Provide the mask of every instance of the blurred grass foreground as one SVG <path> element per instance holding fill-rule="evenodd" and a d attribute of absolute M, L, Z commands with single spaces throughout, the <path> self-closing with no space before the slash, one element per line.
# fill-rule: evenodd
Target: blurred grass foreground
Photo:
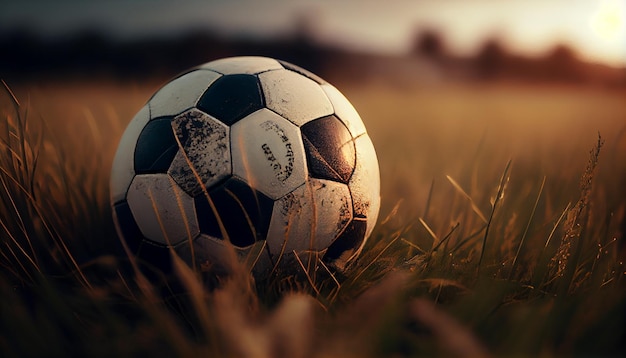
<path fill-rule="evenodd" d="M 156 272 L 138 268 L 133 258 L 120 253 L 109 206 L 108 181 L 113 152 L 127 123 L 163 81 L 163 76 L 120 80 L 104 76 L 50 76 L 44 80 L 15 74 L 14 87 L 3 82 L 0 97 L 0 326 L 0 355 L 4 357 L 45 356 L 210 356 L 282 357 L 476 356 L 622 356 L 626 350 L 626 100 L 626 92 L 611 70 L 610 80 L 556 79 L 544 80 L 528 62 L 491 50 L 484 55 L 478 73 L 452 57 L 440 62 L 360 57 L 359 66 L 348 66 L 353 60 L 344 53 L 333 66 L 310 66 L 340 88 L 360 112 L 377 149 L 382 174 L 382 206 L 380 220 L 361 257 L 342 274 L 311 277 L 303 282 L 287 277 L 254 282 L 244 269 L 210 291 L 195 271 L 175 260 L 175 277 L 164 280 Z M 571 58 L 561 50 L 554 57 Z M 440 56 L 425 44 L 426 53 Z M 367 80 L 352 71 L 368 73 Z"/>

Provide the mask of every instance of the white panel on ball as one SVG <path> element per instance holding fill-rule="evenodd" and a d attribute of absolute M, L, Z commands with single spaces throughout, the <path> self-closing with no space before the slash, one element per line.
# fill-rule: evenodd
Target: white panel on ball
<path fill-rule="evenodd" d="M 355 140 L 356 152 L 356 165 L 355 170 L 348 184 L 350 188 L 354 205 L 354 216 L 363 216 L 367 218 L 367 224 L 366 237 L 369 237 L 376 223 L 378 217 L 380 206 L 380 175 L 377 157 L 373 144 L 368 135 L 362 135 Z"/>
<path fill-rule="evenodd" d="M 317 218 L 315 229 L 316 234 L 314 250 L 322 250 L 328 247 L 332 242 L 344 229 L 353 217 L 352 203 L 350 191 L 347 185 L 338 182 L 327 180 L 311 178 L 307 184 L 314 200 L 313 213 L 313 217 Z"/>
<path fill-rule="evenodd" d="M 215 60 L 201 65 L 200 68 L 213 70 L 225 75 L 232 74 L 255 74 L 271 70 L 281 69 L 283 68 L 277 60 L 271 58 L 251 56 L 240 56 L 242 57 L 237 57 Z"/>
<path fill-rule="evenodd" d="M 175 248 L 176 253 L 186 262 L 190 265 L 195 262 L 196 266 L 201 272 L 213 270 L 217 267 L 218 271 L 232 271 L 234 266 L 238 264 L 236 260 L 240 262 L 245 262 L 256 263 L 253 268 L 253 272 L 261 272 L 268 271 L 272 266 L 269 255 L 264 246 L 265 242 L 258 242 L 250 246 L 243 248 L 239 248 L 229 244 L 221 239 L 215 238 L 205 234 L 200 234 L 193 242 L 193 248 L 190 247 L 188 240 Z"/>
<path fill-rule="evenodd" d="M 233 174 L 245 180 L 249 185 L 265 194 L 272 199 L 278 199 L 304 183 L 307 177 L 306 160 L 301 136 L 300 129 L 290 122 L 273 112 L 264 108 L 251 114 L 234 124 L 231 128 L 231 146 L 233 166 Z"/>
<path fill-rule="evenodd" d="M 177 116 L 172 120 L 172 126 L 183 150 L 177 152 L 169 168 L 168 172 L 183 190 L 193 196 L 202 193 L 203 187 L 208 187 L 231 175 L 230 138 L 228 126 L 208 115 L 196 109 L 192 109 Z"/>
<path fill-rule="evenodd" d="M 146 238 L 159 244 L 174 246 L 199 234 L 199 230 L 193 198 L 186 194 L 174 181 L 168 174 L 145 174 L 135 176 L 128 191 L 127 200 L 132 213 L 142 233 Z"/>
<path fill-rule="evenodd" d="M 267 238 L 269 248 L 274 260 L 278 260 L 281 253 L 288 254 L 295 250 L 297 252 L 313 250 L 318 251 L 326 249 L 345 228 L 352 218 L 352 203 L 348 187 L 344 184 L 332 181 L 311 178 L 308 182 L 275 202 Z"/>
<path fill-rule="evenodd" d="M 138 112 L 128 125 L 120 140 L 115 156 L 111 174 L 111 195 L 112 203 L 116 203 L 126 198 L 126 193 L 135 174 L 134 167 L 134 153 L 138 137 L 143 129 L 150 119 L 150 114 L 149 107 L 146 105 Z"/>
<path fill-rule="evenodd" d="M 266 102 L 266 106 L 295 124 L 300 126 L 312 120 L 333 114 L 334 110 L 330 101 L 322 89 L 319 84 L 300 74 L 289 70 L 278 70 L 262 73 L 259 75 Z"/>
<path fill-rule="evenodd" d="M 321 87 L 328 97 L 333 105 L 336 116 L 346 125 L 353 137 L 356 137 L 366 132 L 365 126 L 361 118 L 356 110 L 350 102 L 340 91 L 330 84 L 326 83 L 321 85 Z"/>
<path fill-rule="evenodd" d="M 150 99 L 149 103 L 151 110 L 151 117 L 155 118 L 163 116 L 172 116 L 177 115 L 188 109 L 192 108 L 206 90 L 217 78 L 222 76 L 218 73 L 207 70 L 194 70 L 175 79 L 164 86 Z"/>

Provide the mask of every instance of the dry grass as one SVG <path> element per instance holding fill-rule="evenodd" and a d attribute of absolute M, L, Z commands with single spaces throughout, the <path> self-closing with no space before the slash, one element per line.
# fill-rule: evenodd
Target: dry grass
<path fill-rule="evenodd" d="M 159 84 L 78 83 L 30 85 L 14 89 L 20 107 L 9 92 L 2 95 L 0 222 L 0 288 L 2 299 L 0 351 L 3 356 L 55 355 L 122 356 L 241 356 L 264 357 L 361 356 L 618 355 L 624 352 L 626 295 L 624 257 L 626 210 L 626 108 L 624 94 L 596 89 L 465 85 L 433 87 L 399 88 L 381 83 L 341 87 L 363 116 L 378 153 L 381 167 L 383 205 L 379 224 L 359 260 L 344 273 L 303 282 L 290 278 L 276 282 L 252 282 L 245 271 L 209 292 L 194 271 L 175 258 L 175 281 L 163 282 L 159 275 L 134 268 L 135 262 L 116 255 L 117 239 L 112 228 L 108 198 L 108 175 L 115 146 L 126 124 Z"/>

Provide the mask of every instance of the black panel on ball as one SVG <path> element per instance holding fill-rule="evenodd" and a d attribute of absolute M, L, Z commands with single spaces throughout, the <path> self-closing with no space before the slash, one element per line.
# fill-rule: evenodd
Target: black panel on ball
<path fill-rule="evenodd" d="M 356 152 L 355 145 L 350 133 L 344 124 L 336 116 L 332 115 L 306 123 L 301 128 L 306 153 L 308 166 L 312 176 L 316 178 L 333 180 L 347 184 L 354 170 L 356 161 Z"/>
<path fill-rule="evenodd" d="M 253 189 L 242 181 L 236 178 L 231 178 L 221 185 L 216 187 L 209 192 L 209 196 L 213 203 L 223 226 L 232 244 L 239 247 L 246 247 L 266 238 L 273 207 L 273 201 L 261 193 Z M 195 198 L 196 209 L 201 232 L 216 238 L 225 238 L 219 227 L 218 220 L 204 192 Z"/>
<path fill-rule="evenodd" d="M 132 214 L 130 207 L 125 200 L 114 205 L 114 210 L 116 215 L 118 227 L 126 243 L 131 250 L 135 252 L 139 246 L 140 242 L 144 239 L 142 234 Z"/>
<path fill-rule="evenodd" d="M 197 216 L 200 232 L 216 238 L 223 238 L 217 219 L 211 206 L 209 201 L 206 196 L 206 192 L 203 192 L 194 198 Z M 212 201 L 214 200 L 210 195 L 209 197 Z"/>
<path fill-rule="evenodd" d="M 322 84 L 327 83 L 325 80 L 311 72 L 301 67 L 285 61 L 279 60 L 279 63 L 286 69 L 293 71 L 302 75 L 318 83 L 318 84 Z"/>
<path fill-rule="evenodd" d="M 123 237 L 119 239 L 123 239 L 129 249 L 138 259 L 155 267 L 167 273 L 171 271 L 171 258 L 167 247 L 149 243 L 144 237 L 135 220 L 129 205 L 125 200 L 114 205 L 114 210 L 116 215 L 118 227 Z"/>
<path fill-rule="evenodd" d="M 353 220 L 340 235 L 330 246 L 327 250 L 323 258 L 325 262 L 332 262 L 338 259 L 347 252 L 350 255 L 354 254 L 364 241 L 367 227 L 367 221 L 363 219 L 353 219 Z"/>
<path fill-rule="evenodd" d="M 161 173 L 166 173 L 172 161 L 178 150 L 178 147 L 171 124 L 171 117 L 160 117 L 149 122 L 142 131 L 137 141 L 134 156 L 134 165 L 136 174 Z"/>
<path fill-rule="evenodd" d="M 253 75 L 243 74 L 235 74 L 233 75 L 225 75 L 216 80 L 205 92 L 201 97 L 197 105 L 199 109 L 228 125 L 232 125 L 239 120 L 259 109 L 263 108 L 264 102 L 261 88 L 257 77 Z"/>

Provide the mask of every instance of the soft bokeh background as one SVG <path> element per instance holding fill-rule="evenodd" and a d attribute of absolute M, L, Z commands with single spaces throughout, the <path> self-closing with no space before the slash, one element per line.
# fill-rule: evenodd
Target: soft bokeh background
<path fill-rule="evenodd" d="M 303 62 L 314 61 L 328 51 L 373 56 L 405 57 L 412 54 L 441 55 L 463 59 L 504 56 L 508 54 L 559 61 L 575 59 L 622 68 L 626 65 L 626 3 L 622 0 L 552 0 L 544 1 L 444 0 L 343 1 L 279 0 L 257 1 L 250 0 L 214 1 L 187 0 L 181 1 L 88 1 L 63 0 L 52 2 L 41 0 L 12 1 L 4 0 L 0 5 L 0 38 L 4 55 L 0 69 L 5 77 L 16 74 L 61 70 L 77 72 L 83 67 L 112 71 L 133 70 L 144 74 L 155 67 L 166 72 L 171 72 L 190 64 L 223 55 L 256 52 L 296 57 L 299 51 Z M 313 59 L 301 52 L 306 45 L 315 48 Z M 333 65 L 334 69 L 341 73 L 339 66 Z"/>
<path fill-rule="evenodd" d="M 119 0 L 107 1 L 99 0 L 87 2 L 72 0 L 48 1 L 42 0 L 6 1 L 1 3 L 0 28 L 4 31 L 16 29 L 30 30 L 46 37 L 71 36 L 77 31 L 92 30 L 117 39 L 135 39 L 147 36 L 178 36 L 190 30 L 211 31 L 224 35 L 264 39 L 290 36 L 308 25 L 312 35 L 325 44 L 348 48 L 381 53 L 402 54 L 410 50 L 416 33 L 426 27 L 444 32 L 451 49 L 458 54 L 471 55 L 477 52 L 485 38 L 492 36 L 501 40 L 512 50 L 537 55 L 547 51 L 557 43 L 569 44 L 585 59 L 620 66 L 626 65 L 626 30 L 624 22 L 625 7 L 623 0 L 551 0 L 545 1 L 529 0 L 443 0 L 395 0 L 384 2 L 369 0 L 318 1 L 306 0 L 279 0 L 257 1 L 250 0 L 216 1 L 185 0 L 175 2 L 160 0 L 153 1 L 141 0 L 130 2 Z"/>

